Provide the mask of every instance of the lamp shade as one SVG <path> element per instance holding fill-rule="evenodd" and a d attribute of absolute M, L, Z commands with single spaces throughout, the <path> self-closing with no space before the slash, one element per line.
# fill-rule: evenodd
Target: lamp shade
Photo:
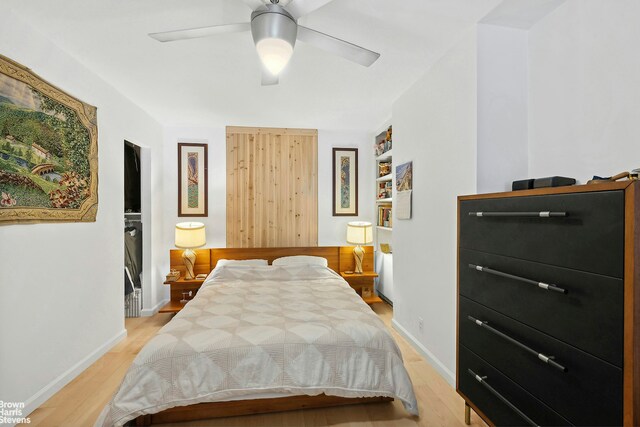
<path fill-rule="evenodd" d="M 372 228 L 372 224 L 368 222 L 357 221 L 353 222 L 349 222 L 347 229 L 347 243 L 357 245 L 367 244 L 373 242 Z"/>
<path fill-rule="evenodd" d="M 175 247 L 180 248 L 187 249 L 200 247 L 206 245 L 206 236 L 204 224 L 199 222 L 185 222 L 176 224 L 175 233 Z"/>

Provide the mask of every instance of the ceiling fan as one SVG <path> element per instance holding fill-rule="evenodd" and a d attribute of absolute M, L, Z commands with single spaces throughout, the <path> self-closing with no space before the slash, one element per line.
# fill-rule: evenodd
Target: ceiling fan
<path fill-rule="evenodd" d="M 251 31 L 258 55 L 263 65 L 262 86 L 278 84 L 278 76 L 288 63 L 292 55 L 296 40 L 299 40 L 367 67 L 371 65 L 379 58 L 380 54 L 348 42 L 300 25 L 296 22 L 300 17 L 309 13 L 328 3 L 333 0 L 242 0 L 253 10 L 250 22 L 187 29 L 154 33 L 148 35 L 161 42 L 166 42 L 211 36 L 224 33 Z"/>

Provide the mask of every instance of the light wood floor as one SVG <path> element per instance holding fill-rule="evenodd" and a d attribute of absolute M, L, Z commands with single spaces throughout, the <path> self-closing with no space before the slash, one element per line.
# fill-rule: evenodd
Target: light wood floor
<path fill-rule="evenodd" d="M 374 309 L 386 323 L 401 349 L 406 367 L 411 377 L 420 408 L 420 418 L 412 417 L 407 414 L 398 400 L 391 403 L 356 405 L 338 408 L 303 410 L 282 413 L 236 417 L 178 424 L 182 426 L 223 426 L 227 427 L 262 426 L 351 426 L 355 427 L 392 426 L 464 426 L 464 402 L 447 382 L 400 336 L 391 327 L 392 308 L 385 304 L 375 304 Z M 126 326 L 129 336 L 31 414 L 29 426 L 92 426 L 102 409 L 108 402 L 120 383 L 133 359 L 147 341 L 171 318 L 171 314 L 158 314 L 152 317 L 126 319 Z M 484 422 L 472 411 L 472 426 L 485 427 Z"/>

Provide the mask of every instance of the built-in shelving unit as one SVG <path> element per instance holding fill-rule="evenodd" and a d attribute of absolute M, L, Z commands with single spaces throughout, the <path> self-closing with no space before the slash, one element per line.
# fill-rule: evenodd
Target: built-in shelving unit
<path fill-rule="evenodd" d="M 378 199 L 375 201 L 378 203 L 392 203 L 392 197 L 386 197 L 388 198 L 384 198 Z M 380 225 L 379 223 L 378 225 Z"/>
<path fill-rule="evenodd" d="M 375 231 L 374 236 L 375 258 L 375 268 L 378 275 L 376 289 L 379 295 L 388 302 L 392 301 L 393 288 L 392 253 L 383 253 L 380 244 L 388 244 L 392 251 L 393 209 L 393 194 L 394 178 L 392 162 L 393 156 L 391 126 L 390 126 L 375 137 L 375 197 L 374 211 Z"/>
<path fill-rule="evenodd" d="M 393 182 L 392 156 L 392 150 L 391 127 L 390 127 L 375 137 L 376 163 L 376 225 L 379 229 L 389 231 L 392 229 Z"/>
<path fill-rule="evenodd" d="M 391 160 L 392 156 L 392 149 L 390 149 L 382 153 L 376 157 L 376 161 L 380 161 Z M 376 142 L 378 139 L 378 137 L 383 136 L 381 137 L 386 137 L 386 131 L 376 137 Z"/>

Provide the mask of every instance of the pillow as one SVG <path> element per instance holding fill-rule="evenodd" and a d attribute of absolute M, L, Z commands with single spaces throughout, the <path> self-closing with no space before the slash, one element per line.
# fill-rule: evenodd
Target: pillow
<path fill-rule="evenodd" d="M 300 265 L 318 265 L 326 267 L 328 266 L 328 262 L 326 258 L 315 256 L 298 255 L 300 256 L 292 256 L 282 257 L 275 259 L 271 264 L 275 266 Z"/>
<path fill-rule="evenodd" d="M 216 267 L 229 266 L 268 266 L 268 261 L 263 259 L 258 259 L 236 260 L 221 259 L 216 262 Z"/>

